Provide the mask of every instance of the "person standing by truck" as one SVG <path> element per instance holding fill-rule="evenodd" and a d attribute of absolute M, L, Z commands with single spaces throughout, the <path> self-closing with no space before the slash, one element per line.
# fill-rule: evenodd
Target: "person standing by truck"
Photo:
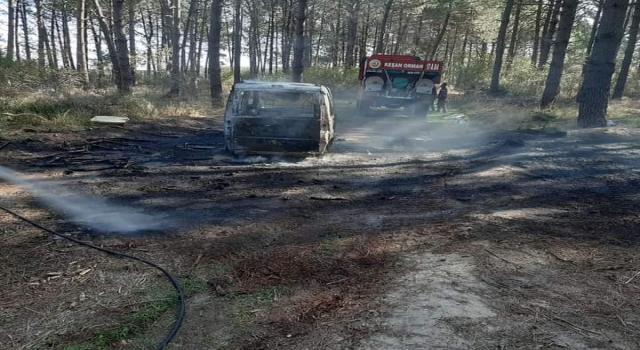
<path fill-rule="evenodd" d="M 446 113 L 447 111 L 446 101 L 448 96 L 448 92 L 447 83 L 443 83 L 437 96 L 437 112 L 442 112 Z"/>
<path fill-rule="evenodd" d="M 429 111 L 431 111 L 435 112 L 436 110 L 436 104 L 435 106 L 436 98 L 438 93 L 437 89 L 435 85 L 433 85 L 432 91 L 430 96 L 429 97 Z"/>

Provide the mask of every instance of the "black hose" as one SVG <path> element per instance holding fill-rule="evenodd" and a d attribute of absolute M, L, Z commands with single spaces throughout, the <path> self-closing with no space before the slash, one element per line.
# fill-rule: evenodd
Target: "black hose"
<path fill-rule="evenodd" d="M 29 224 L 35 227 L 59 237 L 73 242 L 86 247 L 92 248 L 110 255 L 127 258 L 138 261 L 153 267 L 159 270 L 168 278 L 178 294 L 179 308 L 175 321 L 170 331 L 156 347 L 157 350 L 162 350 L 171 342 L 181 327 L 185 314 L 185 296 L 182 287 L 177 279 L 170 274 L 167 270 L 155 263 L 132 255 L 104 248 L 64 235 L 42 226 L 22 216 L 7 208 L 0 206 L 0 209 Z"/>

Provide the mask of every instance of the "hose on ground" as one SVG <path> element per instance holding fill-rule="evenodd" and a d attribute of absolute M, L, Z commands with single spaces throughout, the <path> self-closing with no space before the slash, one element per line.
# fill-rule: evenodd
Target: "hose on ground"
<path fill-rule="evenodd" d="M 185 297 L 183 288 L 177 279 L 168 271 L 154 262 L 135 256 L 125 253 L 103 248 L 81 240 L 61 234 L 55 231 L 40 225 L 26 218 L 7 208 L 0 206 L 0 209 L 13 216 L 39 229 L 82 246 L 91 248 L 113 256 L 131 259 L 146 264 L 159 270 L 168 278 L 178 295 L 178 301 L 179 305 L 176 318 L 170 330 L 162 340 L 156 347 L 156 350 L 163 350 L 172 341 L 181 327 L 185 314 Z"/>

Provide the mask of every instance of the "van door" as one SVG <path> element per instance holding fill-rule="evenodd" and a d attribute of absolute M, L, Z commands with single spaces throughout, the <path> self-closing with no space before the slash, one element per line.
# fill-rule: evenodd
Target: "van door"
<path fill-rule="evenodd" d="M 329 139 L 330 141 L 333 140 L 335 132 L 336 118 L 335 108 L 332 95 L 330 89 L 326 88 L 326 93 L 323 93 L 324 103 L 327 107 L 327 111 L 329 123 L 329 132 L 330 130 Z"/>
<path fill-rule="evenodd" d="M 235 112 L 238 104 L 236 94 L 236 90 L 233 86 L 227 100 L 225 111 L 223 119 L 223 130 L 225 142 L 225 150 L 229 151 L 232 147 L 233 139 L 233 129 Z"/>

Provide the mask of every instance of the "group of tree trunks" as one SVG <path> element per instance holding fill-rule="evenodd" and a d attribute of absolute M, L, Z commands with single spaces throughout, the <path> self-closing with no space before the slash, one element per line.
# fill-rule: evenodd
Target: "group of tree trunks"
<path fill-rule="evenodd" d="M 627 28 L 629 36 L 624 56 L 612 96 L 614 99 L 622 97 L 629 74 L 636 46 L 640 24 L 640 1 L 635 1 L 632 9 L 629 0 L 597 0 L 597 9 L 587 49 L 587 58 L 583 71 L 583 81 L 577 98 L 579 105 L 578 125 L 582 127 L 592 127 L 605 126 L 612 81 L 616 66 L 616 58 Z M 537 4 L 535 41 L 532 52 L 532 63 L 541 68 L 545 67 L 551 54 L 551 59 L 545 86 L 540 103 L 543 108 L 552 105 L 560 93 L 560 85 L 572 31 L 575 25 L 576 15 L 580 0 L 549 0 L 544 23 L 540 25 L 543 7 L 541 1 Z M 514 6 L 516 6 L 515 22 L 512 26 L 514 34 L 517 30 L 522 0 L 506 0 L 498 33 L 496 52 L 490 90 L 493 94 L 501 91 L 499 86 L 508 27 Z M 509 60 L 514 44 L 513 39 L 509 49 Z M 632 12 L 632 17 L 629 25 L 629 16 Z"/>
<path fill-rule="evenodd" d="M 315 65 L 349 70 L 356 66 L 359 58 L 373 52 L 396 54 L 411 54 L 445 62 L 446 79 L 455 79 L 455 73 L 476 62 L 490 63 L 490 57 L 494 58 L 489 90 L 495 94 L 501 91 L 501 75 L 524 57 L 535 67 L 548 70 L 545 87 L 540 102 L 541 107 L 551 106 L 559 95 L 568 52 L 573 50 L 572 31 L 586 22 L 576 14 L 585 12 L 593 18 L 588 44 L 579 49 L 586 53 L 583 69 L 583 83 L 578 98 L 580 102 L 580 126 L 603 125 L 614 71 L 619 74 L 611 98 L 622 98 L 634 59 L 640 22 L 640 2 L 631 0 L 494 0 L 483 2 L 468 0 L 429 0 L 425 2 L 410 0 L 333 0 L 191 0 L 8 0 L 8 29 L 6 58 L 10 60 L 32 59 L 30 22 L 34 22 L 37 39 L 37 63 L 42 67 L 76 69 L 84 87 L 90 86 L 90 67 L 95 67 L 99 84 L 106 75 L 103 67 L 111 66 L 113 83 L 126 94 L 137 81 L 136 69 L 143 60 L 146 65 L 146 75 L 156 77 L 166 71 L 170 79 L 170 95 L 182 94 L 187 84 L 196 83 L 202 73 L 209 78 L 212 102 L 218 102 L 222 93 L 221 60 L 228 60 L 236 83 L 241 79 L 241 55 L 249 56 L 249 77 L 278 73 L 279 68 L 294 81 L 302 81 L 304 68 Z M 615 57 L 622 45 L 624 34 L 628 35 L 621 64 L 616 68 Z M 497 32 L 481 24 L 502 14 Z M 72 55 L 70 25 L 75 21 L 76 51 Z M 142 38 L 143 51 L 137 49 L 137 34 Z M 89 55 L 89 45 L 94 45 L 95 55 Z"/>

